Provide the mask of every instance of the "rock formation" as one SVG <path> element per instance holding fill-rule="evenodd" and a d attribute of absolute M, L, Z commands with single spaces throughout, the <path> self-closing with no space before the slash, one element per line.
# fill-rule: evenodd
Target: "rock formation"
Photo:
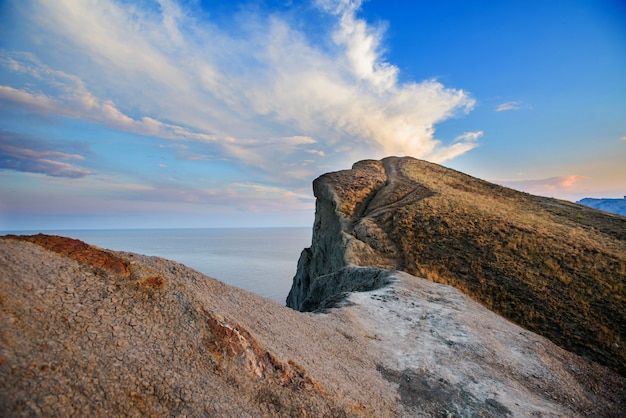
<path fill-rule="evenodd" d="M 623 317 L 623 276 L 624 236 L 623 219 L 565 202 L 522 195 L 416 159 L 390 159 L 357 163 L 353 170 L 327 174 L 313 183 L 318 200 L 312 247 L 303 251 L 289 301 L 291 306 L 318 313 L 299 312 L 208 277 L 175 262 L 160 258 L 106 250 L 72 239 L 45 235 L 0 237 L 0 416 L 282 416 L 286 417 L 523 416 L 621 417 L 626 407 L 626 378 L 619 373 Z M 609 368 L 561 348 L 549 340 L 502 318 L 482 305 L 509 313 L 519 309 L 521 319 L 532 313 L 541 330 L 569 333 L 575 343 L 600 334 L 620 343 L 607 348 L 601 338 L 591 340 L 583 354 L 607 353 Z M 537 277 L 545 279 L 545 269 L 555 277 L 537 294 Z M 585 283 L 572 276 L 577 272 L 594 273 L 588 264 L 605 276 L 583 275 Z M 585 319 L 600 326 L 595 335 L 580 322 Z M 450 282 L 483 303 L 479 304 L 457 289 L 434 281 Z M 571 315 L 570 328 L 549 328 L 562 324 L 564 316 Z M 516 274 L 510 264 L 513 258 L 524 273 Z M 549 244 L 557 256 L 547 259 Z M 543 269 L 530 264 L 532 254 Z M 542 319 L 549 313 L 555 314 L 551 323 Z M 568 264 L 576 253 L 582 260 Z M 576 291 L 585 299 L 571 299 Z M 603 304 L 594 296 L 601 291 Z"/>
<path fill-rule="evenodd" d="M 363 289 L 389 283 L 380 289 L 350 294 L 342 307 L 321 314 L 301 313 L 207 277 L 174 262 L 155 257 L 104 250 L 67 238 L 38 235 L 33 237 L 0 237 L 0 416 L 283 416 L 287 417 L 512 416 L 619 416 L 625 407 L 626 379 L 605 368 L 559 348 L 549 341 L 502 319 L 455 289 L 402 273 L 366 268 L 344 270 L 348 277 L 356 278 L 363 272 Z"/>
<path fill-rule="evenodd" d="M 437 282 L 453 285 L 487 307 L 526 328 L 545 336 L 564 348 L 602 363 L 626 376 L 626 218 L 601 212 L 565 201 L 529 195 L 483 181 L 441 166 L 410 158 L 389 157 L 381 161 L 361 161 L 348 170 L 325 174 L 314 181 L 313 188 L 317 200 L 312 246 L 303 251 L 286 305 L 296 309 L 309 312 L 326 307 L 351 290 L 350 284 L 361 285 L 347 277 L 346 272 L 357 268 L 399 270 Z"/>

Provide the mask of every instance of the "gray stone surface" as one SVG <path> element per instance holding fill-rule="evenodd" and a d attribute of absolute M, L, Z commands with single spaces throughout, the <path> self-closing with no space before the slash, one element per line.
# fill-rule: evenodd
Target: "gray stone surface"
<path fill-rule="evenodd" d="M 362 339 L 343 337 L 353 331 L 345 320 L 316 317 L 300 314 L 266 299 L 226 285 L 179 264 L 159 258 L 125 253 L 103 252 L 117 256 L 129 266 L 130 275 L 115 273 L 50 252 L 32 243 L 0 238 L 0 416 L 90 417 L 141 416 L 352 416 L 354 405 L 376 415 L 393 411 L 392 390 L 378 375 L 363 348 Z M 365 376 L 381 395 L 371 402 L 370 387 L 354 387 L 353 382 Z M 365 375 L 352 362 L 372 365 Z M 350 353 L 334 360 L 331 353 Z M 320 340 L 309 340 L 310 335 L 318 335 Z"/>
<path fill-rule="evenodd" d="M 300 311 L 306 312 L 321 311 L 331 308 L 340 306 L 351 292 L 363 292 L 378 289 L 388 285 L 394 280 L 392 278 L 393 272 L 388 270 L 373 268 L 361 267 L 352 266 L 354 267 L 345 267 L 333 273 L 318 277 L 311 285 L 307 293 L 307 297 L 302 302 L 300 306 Z"/>
<path fill-rule="evenodd" d="M 623 411 L 626 382 L 609 370 L 564 351 L 543 338 L 515 326 L 451 288 L 401 273 L 350 267 L 343 270 L 338 281 L 362 282 L 361 291 L 389 283 L 379 290 L 351 293 L 341 308 L 315 314 L 298 312 L 208 277 L 170 260 L 127 253 L 113 252 L 57 240 L 53 253 L 34 243 L 0 237 L 0 416 L 84 417 L 141 416 L 243 417 L 280 416 L 322 417 L 361 416 L 367 417 L 434 416 L 618 416 Z M 347 289 L 340 286 L 334 294 L 342 294 Z M 321 301 L 328 300 L 322 289 Z"/>
<path fill-rule="evenodd" d="M 527 194 L 486 182 L 441 166 L 407 157 L 391 157 L 378 161 L 368 160 L 355 163 L 352 169 L 323 174 L 313 182 L 316 207 L 312 244 L 302 252 L 286 305 L 296 310 L 315 311 L 340 301 L 345 292 L 358 289 L 360 283 L 349 284 L 361 275 L 347 275 L 348 269 L 358 267 L 400 271 L 457 287 L 476 300 L 512 321 L 549 338 L 560 346 L 601 363 L 626 376 L 626 356 L 623 348 L 626 335 L 626 295 L 624 288 L 626 253 L 626 218 L 601 212 L 568 202 Z"/>

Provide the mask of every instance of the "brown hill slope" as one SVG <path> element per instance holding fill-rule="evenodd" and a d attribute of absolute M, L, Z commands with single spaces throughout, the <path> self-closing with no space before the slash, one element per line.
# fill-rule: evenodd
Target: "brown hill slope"
<path fill-rule="evenodd" d="M 379 270 L 378 276 L 387 276 L 388 286 L 371 292 L 352 294 L 348 305 L 321 315 L 298 312 L 205 276 L 173 261 L 129 253 L 108 251 L 68 238 L 40 235 L 28 237 L 0 237 L 0 416 L 66 417 L 157 416 L 229 417 L 234 416 L 319 417 L 482 416 L 486 417 L 523 416 L 621 417 L 626 400 L 626 380 L 611 370 L 559 348 L 546 339 L 508 322 L 455 289 L 404 273 Z"/>
<path fill-rule="evenodd" d="M 453 285 L 494 311 L 530 330 L 547 337 L 562 347 L 606 365 L 622 374 L 626 374 L 626 218 L 560 200 L 535 196 L 492 184 L 444 167 L 415 159 L 390 157 L 381 161 L 363 161 L 354 165 L 352 169 L 323 175 L 314 182 L 314 191 L 317 201 L 312 247 L 303 252 L 287 305 L 297 309 L 316 305 L 311 292 L 317 278 L 350 265 L 396 269 L 440 283 Z"/>
<path fill-rule="evenodd" d="M 73 239 L 41 235 L 24 237 L 0 237 L 0 416 L 43 416 L 56 417 L 79 416 L 303 416 L 351 416 L 354 396 L 348 393 L 341 401 L 332 394 L 338 387 L 324 387 L 293 359 L 298 350 L 284 350 L 274 342 L 276 326 L 282 331 L 317 328 L 315 322 L 289 309 L 204 276 L 179 264 L 158 258 L 103 250 Z M 346 341 L 342 335 L 325 337 L 329 342 Z M 273 315 L 282 318 L 276 324 L 266 323 Z"/>

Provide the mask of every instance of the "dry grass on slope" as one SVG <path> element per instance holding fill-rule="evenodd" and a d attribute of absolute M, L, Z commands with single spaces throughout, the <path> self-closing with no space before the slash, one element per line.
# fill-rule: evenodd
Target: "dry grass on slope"
<path fill-rule="evenodd" d="M 417 199 L 378 215 L 376 219 L 400 249 L 400 268 L 410 273 L 459 288 L 492 310 L 531 330 L 547 337 L 562 347 L 606 365 L 624 375 L 626 370 L 626 218 L 558 200 L 534 196 L 488 183 L 440 166 L 412 159 L 401 159 L 399 166 L 402 176 L 417 182 L 432 192 L 430 196 Z"/>

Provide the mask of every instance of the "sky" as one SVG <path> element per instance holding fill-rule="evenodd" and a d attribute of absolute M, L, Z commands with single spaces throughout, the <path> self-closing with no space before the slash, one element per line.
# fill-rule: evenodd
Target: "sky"
<path fill-rule="evenodd" d="M 311 182 L 325 172 L 347 169 L 356 161 L 391 156 L 410 156 L 438 163 L 476 177 L 530 193 L 573 201 L 586 197 L 622 198 L 626 193 L 626 2 L 618 0 L 403 1 L 399 0 L 0 0 L 0 230 L 312 226 L 315 208 Z"/>

